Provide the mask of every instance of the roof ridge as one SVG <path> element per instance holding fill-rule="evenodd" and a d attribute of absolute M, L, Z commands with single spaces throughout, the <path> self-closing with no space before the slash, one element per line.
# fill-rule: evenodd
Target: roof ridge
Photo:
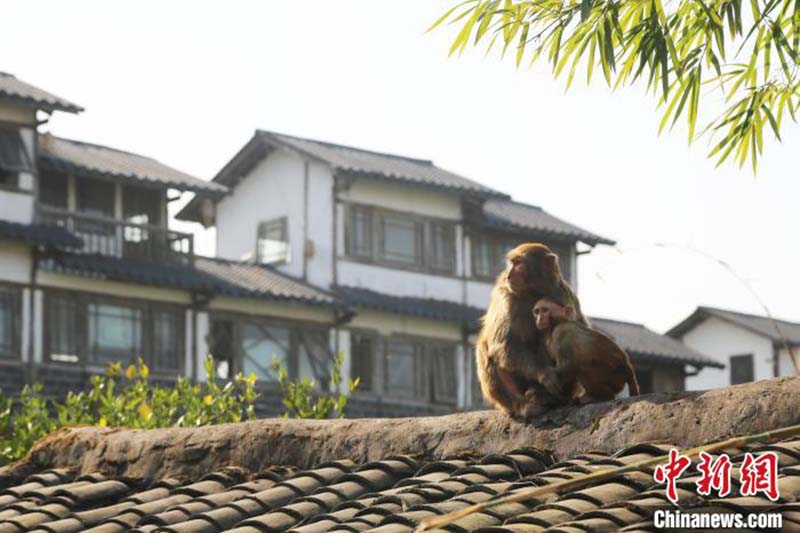
<path fill-rule="evenodd" d="M 712 312 L 717 312 L 728 313 L 746 318 L 762 319 L 767 320 L 772 320 L 794 326 L 800 326 L 800 322 L 776 317 L 770 317 L 766 315 L 761 315 L 739 311 L 703 305 L 698 307 L 698 309 Z"/>
<path fill-rule="evenodd" d="M 15 75 L 11 73 L 3 71 L 0 71 L 0 77 L 8 77 L 12 78 L 17 79 Z"/>
<path fill-rule="evenodd" d="M 374 150 L 362 148 L 356 146 L 337 143 L 293 135 L 268 130 L 258 129 L 256 131 L 262 135 L 270 135 L 274 136 L 285 137 L 296 140 L 311 142 L 330 147 L 346 149 L 386 157 L 403 160 L 426 165 L 435 166 L 433 160 L 418 158 Z"/>
<path fill-rule="evenodd" d="M 152 157 L 106 145 L 73 139 L 71 139 L 55 135 L 50 132 L 46 132 L 38 134 L 43 137 L 49 137 L 58 140 L 74 144 L 108 150 L 145 159 L 159 163 L 163 165 L 164 163 Z"/>

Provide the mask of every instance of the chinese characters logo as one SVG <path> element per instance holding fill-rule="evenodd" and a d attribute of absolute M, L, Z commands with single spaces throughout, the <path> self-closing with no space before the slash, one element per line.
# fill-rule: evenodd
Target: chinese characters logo
<path fill-rule="evenodd" d="M 779 498 L 778 482 L 778 455 L 770 451 L 757 454 L 746 453 L 740 468 L 740 495 L 745 496 L 752 496 L 762 493 L 773 502 Z M 696 468 L 702 476 L 696 482 L 697 493 L 704 496 L 710 495 L 712 490 L 716 490 L 721 498 L 731 493 L 731 460 L 727 454 L 721 454 L 715 458 L 705 452 L 699 452 L 700 461 Z M 667 498 L 674 504 L 678 503 L 677 480 L 691 466 L 691 460 L 674 449 L 670 449 L 668 462 L 657 467 L 654 472 L 654 480 L 659 483 L 666 483 Z"/>

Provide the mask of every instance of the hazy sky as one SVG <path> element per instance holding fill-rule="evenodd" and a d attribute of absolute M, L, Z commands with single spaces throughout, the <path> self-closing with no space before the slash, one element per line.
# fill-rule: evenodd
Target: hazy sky
<path fill-rule="evenodd" d="M 220 2 L 178 1 L 1 1 L 4 31 L 0 34 L 0 68 L 85 106 L 88 111 L 78 116 L 56 115 L 47 127 L 56 134 L 146 154 L 208 180 L 260 128 L 433 160 L 439 165 L 512 194 L 515 199 L 540 206 L 559 217 L 617 241 L 618 248 L 600 247 L 579 259 L 579 295 L 588 314 L 640 322 L 662 332 L 703 304 L 759 313 L 757 298 L 714 259 L 726 260 L 778 316 L 800 321 L 800 289 L 797 284 L 800 183 L 800 126 L 787 126 L 783 145 L 770 143 L 758 174 L 728 166 L 717 170 L 705 157 L 706 142 L 688 148 L 683 130 L 657 137 L 658 114 L 640 86 L 612 93 L 602 83 L 578 83 L 565 95 L 563 81 L 553 81 L 545 67 L 517 70 L 508 62 L 472 49 L 464 58 L 446 58 L 453 27 L 425 35 L 424 30 L 453 1 L 429 0 L 351 0 Z"/>

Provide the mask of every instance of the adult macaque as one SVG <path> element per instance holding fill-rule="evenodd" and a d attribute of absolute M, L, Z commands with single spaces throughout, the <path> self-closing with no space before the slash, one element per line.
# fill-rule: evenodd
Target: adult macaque
<path fill-rule="evenodd" d="M 575 311 L 576 320 L 588 325 L 581 311 L 577 297 L 561 275 L 557 257 L 546 245 L 528 242 L 517 247 L 507 254 L 508 266 L 497 278 L 488 309 L 482 320 L 482 327 L 476 347 L 477 371 L 484 397 L 495 406 L 514 416 L 535 416 L 550 407 L 564 403 L 562 398 L 555 397 L 542 386 L 540 379 L 546 369 L 553 367 L 540 333 L 531 319 L 531 313 L 535 303 L 543 297 L 551 297 L 568 302 Z"/>
<path fill-rule="evenodd" d="M 631 397 L 639 394 L 639 388 L 633 367 L 626 352 L 608 336 L 577 322 L 574 308 L 562 299 L 542 298 L 533 307 L 536 329 L 546 333 L 546 347 L 555 367 L 547 369 L 540 381 L 550 393 L 557 396 L 567 396 L 579 403 L 612 400 L 628 384 Z"/>

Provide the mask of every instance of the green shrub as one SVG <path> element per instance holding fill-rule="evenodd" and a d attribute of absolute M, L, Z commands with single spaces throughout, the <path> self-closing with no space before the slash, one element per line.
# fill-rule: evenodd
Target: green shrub
<path fill-rule="evenodd" d="M 277 361 L 273 361 L 272 370 L 278 377 L 278 382 L 283 394 L 283 404 L 288 410 L 282 415 L 285 419 L 290 417 L 308 419 L 329 419 L 336 413 L 339 418 L 344 418 L 344 410 L 348 401 L 348 397 L 359 385 L 360 378 L 348 380 L 348 394 L 329 394 L 317 391 L 316 381 L 305 378 L 301 380 L 289 380 L 286 368 Z M 334 391 L 338 391 L 341 383 L 341 369 L 344 359 L 344 355 L 340 354 L 335 361 L 330 376 Z"/>
<path fill-rule="evenodd" d="M 206 383 L 196 384 L 181 376 L 172 388 L 149 384 L 149 369 L 142 361 L 123 370 L 119 363 L 111 364 L 105 374 L 91 377 L 91 389 L 85 392 L 70 392 L 62 403 L 43 398 L 41 385 L 25 386 L 18 402 L 0 392 L 0 465 L 22 458 L 36 441 L 58 428 L 79 425 L 94 425 L 105 427 L 154 428 L 176 426 L 196 426 L 234 422 L 255 418 L 254 405 L 256 398 L 254 373 L 247 377 L 238 374 L 234 380 L 223 385 L 217 382 L 213 358 L 208 356 L 204 365 L 207 376 Z"/>

